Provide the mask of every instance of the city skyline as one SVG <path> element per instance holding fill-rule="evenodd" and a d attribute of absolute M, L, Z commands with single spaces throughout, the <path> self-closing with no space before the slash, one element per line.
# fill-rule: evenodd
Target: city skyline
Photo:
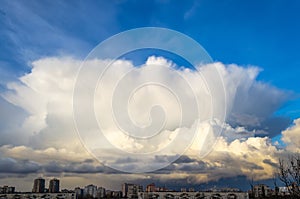
<path fill-rule="evenodd" d="M 264 184 L 252 184 L 253 186 L 251 190 L 243 191 L 237 188 L 223 187 L 225 188 L 218 188 L 214 187 L 209 189 L 199 189 L 183 187 L 179 190 L 173 190 L 166 187 L 160 187 L 155 185 L 155 183 L 151 183 L 144 187 L 143 185 L 128 183 L 122 183 L 121 190 L 109 190 L 104 187 L 101 187 L 96 185 L 90 184 L 83 187 L 76 187 L 70 190 L 65 189 L 59 190 L 59 179 L 54 178 L 49 181 L 49 189 L 45 188 L 45 179 L 41 178 L 35 178 L 33 185 L 33 192 L 20 192 L 11 186 L 0 186 L 0 191 L 1 197 L 6 197 L 10 198 L 19 197 L 23 198 L 34 197 L 45 197 L 45 196 L 54 198 L 64 196 L 60 194 L 68 194 L 63 197 L 80 199 L 85 198 L 138 198 L 161 197 L 159 198 L 170 197 L 184 198 L 188 197 L 197 198 L 206 196 L 206 197 L 237 198 L 243 199 L 250 198 L 261 198 L 268 197 L 277 198 L 275 196 L 288 197 L 290 193 L 286 187 L 277 187 L 273 189 Z M 37 190 L 40 188 L 40 184 L 42 184 L 43 190 Z M 55 191 L 52 190 L 54 187 Z"/>
<path fill-rule="evenodd" d="M 272 1 L 215 1 L 205 0 L 184 2 L 164 0 L 146 1 L 56 1 L 32 1 L 28 2 L 3 0 L 0 9 L 0 81 L 0 185 L 14 185 L 21 191 L 32 190 L 32 179 L 39 177 L 49 180 L 56 177 L 66 190 L 93 184 L 114 190 L 119 188 L 123 182 L 146 185 L 152 183 L 176 189 L 187 187 L 235 187 L 248 191 L 250 181 L 272 186 L 274 175 L 278 170 L 279 160 L 300 152 L 300 89 L 299 85 L 300 63 L 299 59 L 300 45 L 299 2 L 278 0 Z M 147 48 L 152 45 L 157 49 Z"/>

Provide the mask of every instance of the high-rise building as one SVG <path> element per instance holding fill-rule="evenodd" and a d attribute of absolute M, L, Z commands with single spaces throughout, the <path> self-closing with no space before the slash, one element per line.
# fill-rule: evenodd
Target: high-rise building
<path fill-rule="evenodd" d="M 124 183 L 122 186 L 122 191 L 123 197 L 131 198 L 135 198 L 139 197 L 137 196 L 138 192 L 143 192 L 143 186 L 141 185 L 134 184 L 130 184 Z"/>
<path fill-rule="evenodd" d="M 76 198 L 79 199 L 83 198 L 83 194 L 84 190 L 82 188 L 78 187 L 76 187 L 74 191 L 76 194 Z"/>
<path fill-rule="evenodd" d="M 97 194 L 97 186 L 90 184 L 92 185 L 89 185 L 85 186 L 84 191 L 84 197 L 91 197 L 96 198 Z"/>
<path fill-rule="evenodd" d="M 58 179 L 54 178 L 55 179 L 51 179 L 49 183 L 49 192 L 52 193 L 58 193 L 60 188 L 60 181 Z"/>
<path fill-rule="evenodd" d="M 98 187 L 97 192 L 98 199 L 99 198 L 105 198 L 106 194 L 106 191 L 104 187 Z"/>
<path fill-rule="evenodd" d="M 32 191 L 34 193 L 43 193 L 45 189 L 45 179 L 41 178 L 38 178 L 34 180 L 34 183 Z"/>
<path fill-rule="evenodd" d="M 127 197 L 128 188 L 128 184 L 127 183 L 123 183 L 125 184 L 122 184 L 122 197 Z"/>

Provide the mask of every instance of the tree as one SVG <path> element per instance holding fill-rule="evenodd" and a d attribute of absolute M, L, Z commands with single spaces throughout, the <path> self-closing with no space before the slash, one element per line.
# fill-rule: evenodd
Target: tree
<path fill-rule="evenodd" d="M 282 159 L 279 160 L 279 171 L 278 175 L 281 182 L 282 181 L 284 183 L 288 190 L 290 194 L 291 198 L 300 198 L 300 192 L 299 188 L 300 184 L 300 156 L 290 156 L 288 160 L 286 161 Z"/>

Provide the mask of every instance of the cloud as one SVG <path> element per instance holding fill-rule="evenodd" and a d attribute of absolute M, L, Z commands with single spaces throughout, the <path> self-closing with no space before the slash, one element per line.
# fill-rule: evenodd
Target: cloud
<path fill-rule="evenodd" d="M 278 168 L 278 163 L 274 163 L 273 161 L 269 159 L 265 159 L 264 161 L 263 159 L 263 163 L 269 164 L 270 165 L 275 168 Z"/>
<path fill-rule="evenodd" d="M 163 182 L 172 184 L 175 178 L 183 182 L 195 184 L 199 184 L 214 181 L 218 181 L 224 178 L 231 178 L 237 176 L 245 176 L 249 179 L 260 180 L 272 178 L 275 170 L 276 172 L 278 157 L 281 155 L 282 151 L 273 146 L 268 138 L 251 137 L 244 140 L 236 140 L 229 142 L 222 138 L 219 139 L 211 153 L 204 158 L 201 158 L 193 153 L 184 155 L 166 167 L 159 170 L 146 173 L 150 178 Z M 3 172 L 27 175 L 30 173 L 40 173 L 45 175 L 62 177 L 70 175 L 88 175 L 93 173 L 99 175 L 110 175 L 117 174 L 121 176 L 125 179 L 130 175 L 107 167 L 97 161 L 90 159 L 86 159 L 87 154 L 83 154 L 73 153 L 67 150 L 56 150 L 52 148 L 43 150 L 36 150 L 26 147 L 20 147 L 2 146 L 0 149 L 1 156 L 10 158 L 1 158 L 0 165 Z M 125 167 L 132 167 L 138 162 L 129 158 L 120 158 L 117 162 Z M 168 161 L 174 158 L 167 155 L 156 157 L 157 161 Z M 146 174 L 136 174 L 134 179 L 139 180 Z"/>
<path fill-rule="evenodd" d="M 83 174 L 92 174 L 90 173 L 106 174 L 121 173 L 117 171 L 99 164 L 98 162 L 98 164 L 82 162 L 68 162 L 64 163 L 56 161 L 53 161 L 46 164 L 42 167 L 44 172 L 49 173 L 55 173 L 60 174 L 64 173 Z"/>
<path fill-rule="evenodd" d="M 259 73 L 260 69 L 256 67 L 243 68 L 233 64 L 228 65 L 223 75 L 225 80 L 228 95 L 232 96 L 232 107 L 231 112 L 228 118 L 228 123 L 233 126 L 242 126 L 247 129 L 252 130 L 260 130 L 265 131 L 274 135 L 275 133 L 279 134 L 281 130 L 285 129 L 289 125 L 289 120 L 286 118 L 274 117 L 273 115 L 291 96 L 291 94 L 285 91 L 280 90 L 268 84 L 256 80 Z M 270 122 L 277 120 L 277 125 L 270 126 Z"/>
<path fill-rule="evenodd" d="M 1 97 L 0 98 L 0 105 L 1 109 L 0 120 L 0 130 L 1 134 L 0 145 L 5 144 L 11 143 L 15 143 L 16 145 L 20 145 L 24 143 L 24 141 L 29 138 L 22 133 L 24 133 L 21 128 L 22 125 L 24 121 L 24 118 L 28 116 L 28 114 L 22 108 L 15 106 L 7 101 Z"/>
<path fill-rule="evenodd" d="M 56 128 L 52 124 L 58 125 L 60 130 L 64 131 L 63 127 L 68 127 L 72 125 L 70 119 L 72 115 L 72 93 L 76 75 L 82 61 L 69 58 L 43 58 L 42 59 L 32 62 L 32 71 L 20 78 L 20 82 L 12 82 L 7 85 L 9 90 L 2 95 L 7 101 L 25 110 L 29 115 L 23 123 L 23 126 L 29 134 L 41 134 L 49 128 Z M 227 97 L 227 107 L 232 111 L 228 118 L 229 124 L 236 126 L 258 128 L 262 128 L 263 122 L 270 118 L 275 111 L 287 100 L 288 94 L 267 84 L 262 83 L 255 80 L 260 69 L 254 67 L 244 68 L 234 65 L 226 66 L 220 63 L 215 63 L 214 66 L 218 68 L 224 81 Z M 160 72 L 160 76 L 157 80 L 162 80 L 168 85 L 174 82 L 178 88 L 175 92 L 178 96 L 182 93 L 187 95 L 184 90 L 184 83 L 178 74 L 183 76 L 190 83 L 196 94 L 202 97 L 200 105 L 205 104 L 207 96 L 204 91 L 204 86 L 202 81 L 192 71 L 188 70 L 172 72 L 171 65 L 165 59 L 161 58 L 150 57 L 144 67 L 129 75 L 126 86 L 132 88 L 144 78 L 151 79 Z M 178 127 L 178 103 L 166 92 L 162 89 L 153 87 L 149 87 L 144 90 L 135 93 L 134 104 L 129 107 L 133 118 L 140 125 L 146 125 L 148 121 L 148 106 L 155 102 L 162 104 L 168 114 L 168 120 L 165 129 L 172 130 Z M 102 82 L 104 86 L 101 87 L 106 95 L 111 95 L 110 89 L 112 89 L 124 74 L 129 70 L 133 70 L 133 65 L 127 61 L 119 61 L 114 63 L 114 70 L 108 72 Z M 184 126 L 190 127 L 196 119 L 194 114 L 185 120 Z M 87 65 L 97 64 L 100 68 L 106 63 L 100 60 L 95 63 L 87 63 Z M 105 121 L 103 125 L 108 128 L 112 126 L 112 121 Z M 201 72 L 205 75 L 211 66 L 201 68 Z M 166 68 L 156 68 L 151 66 L 156 64 L 165 65 Z M 203 107 L 204 116 L 208 112 Z M 69 133 L 64 132 L 61 136 Z M 51 132 L 59 130 L 52 129 Z M 119 99 L 120 104 L 122 99 Z"/>
<path fill-rule="evenodd" d="M 287 145 L 287 147 L 286 147 L 288 151 L 293 152 L 299 153 L 300 149 L 300 119 L 296 119 L 295 121 L 294 119 L 293 125 L 284 131 L 282 133 L 282 139 Z"/>
<path fill-rule="evenodd" d="M 208 105 L 211 99 L 203 81 L 194 70 L 177 67 L 169 61 L 160 57 L 150 57 L 145 64 L 137 68 L 130 61 L 120 60 L 114 62 L 94 90 L 93 95 L 97 100 L 94 105 L 99 122 L 89 126 L 91 120 L 89 115 L 80 112 L 84 129 L 84 137 L 90 142 L 90 146 L 82 146 L 76 131 L 73 118 L 73 91 L 76 80 L 76 76 L 82 62 L 70 57 L 51 57 L 38 60 L 31 63 L 32 68 L 30 73 L 23 75 L 18 82 L 12 82 L 7 85 L 8 90 L 0 95 L 20 112 L 23 119 L 15 129 L 23 129 L 16 132 L 12 131 L 7 137 L 15 138 L 22 136 L 22 140 L 14 139 L 1 139 L 0 157 L 10 157 L 17 161 L 24 161 L 29 160 L 37 163 L 41 172 L 57 174 L 68 173 L 98 173 L 103 175 L 117 173 L 124 175 L 124 173 L 107 168 L 97 162 L 84 160 L 93 158 L 90 154 L 93 144 L 100 145 L 106 142 L 112 145 L 105 145 L 97 151 L 102 155 L 98 159 L 105 165 L 113 165 L 122 171 L 137 170 L 143 167 L 163 169 L 148 173 L 154 178 L 166 181 L 179 178 L 199 183 L 238 175 L 263 179 L 271 177 L 277 162 L 277 158 L 281 151 L 271 144 L 267 136 L 274 135 L 273 131 L 284 128 L 288 125 L 288 118 L 273 117 L 274 112 L 288 99 L 290 94 L 255 79 L 260 71 L 257 67 L 250 67 L 246 68 L 235 65 L 225 65 L 221 63 L 213 63 L 199 68 L 203 76 L 212 74 L 212 67 L 217 68 L 223 80 L 226 93 L 226 99 L 217 96 L 214 100 L 218 103 L 226 102 L 228 116 L 224 123 L 217 120 L 205 121 L 211 114 L 211 110 Z M 87 60 L 86 65 L 91 68 L 90 77 L 95 77 L 110 60 Z M 149 126 L 157 131 L 159 136 L 154 136 L 146 131 L 134 135 L 143 137 L 136 139 L 127 135 L 123 130 Z M 297 146 L 296 139 L 287 139 L 293 135 L 295 126 L 283 133 L 285 141 L 293 146 Z M 116 118 L 110 117 L 111 112 L 118 115 L 122 120 L 129 116 L 129 122 L 116 126 Z M 78 99 L 83 108 L 91 103 L 84 97 L 84 92 Z M 151 79 L 164 84 L 140 84 Z M 126 105 L 127 110 L 122 107 L 112 110 L 111 105 Z M 201 113 L 201 117 L 194 111 L 196 103 Z M 190 113 L 182 118 L 182 107 Z M 86 78 L 83 85 L 89 85 L 92 78 Z M 103 131 L 102 140 L 98 136 L 100 127 Z M 220 138 L 215 132 L 220 130 L 223 132 Z M 193 144 L 189 138 L 193 138 L 194 132 L 196 137 Z M 211 145 L 211 149 L 205 150 L 207 145 Z M 117 98 L 116 91 L 121 93 Z M 181 151 L 186 153 L 180 157 Z M 277 121 L 274 126 L 271 121 Z M 193 99 L 199 100 L 194 104 Z M 220 88 L 213 88 L 216 92 Z M 87 91 L 92 88 L 85 87 Z M 164 119 L 165 123 L 159 123 Z M 253 137 L 257 135 L 265 137 Z M 118 110 L 122 112 L 112 112 Z M 147 155 L 149 151 L 153 153 Z"/>
<path fill-rule="evenodd" d="M 35 162 L 27 160 L 22 160 L 22 161 L 11 158 L 0 158 L 0 173 L 15 173 L 19 174 L 20 173 L 24 174 L 33 173 L 37 172 L 40 168 L 39 164 Z"/>
<path fill-rule="evenodd" d="M 228 143 L 224 139 L 220 139 L 211 155 L 211 164 L 224 168 L 224 176 L 232 176 L 236 173 L 257 179 L 264 179 L 272 177 L 275 168 L 271 165 L 264 162 L 265 159 L 277 163 L 278 161 L 277 157 L 280 152 L 276 147 L 272 145 L 271 141 L 266 137 L 262 138 L 258 137 L 250 137 L 244 141 L 236 140 Z M 221 173 L 223 169 L 220 169 Z"/>
<path fill-rule="evenodd" d="M 85 150 L 79 149 L 75 151 L 76 150 L 69 150 L 65 148 L 62 146 L 58 149 L 52 147 L 43 149 L 35 149 L 28 146 L 20 145 L 22 146 L 16 146 L 4 145 L 0 147 L 0 152 L 1 156 L 6 157 L 10 157 L 15 159 L 24 160 L 30 160 L 44 164 L 53 160 L 67 162 L 82 162 L 87 159 L 89 155 Z"/>

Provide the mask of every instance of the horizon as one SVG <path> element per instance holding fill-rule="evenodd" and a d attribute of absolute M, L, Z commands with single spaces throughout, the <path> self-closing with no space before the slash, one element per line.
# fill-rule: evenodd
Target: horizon
<path fill-rule="evenodd" d="M 187 186 L 182 185 L 178 185 L 178 187 L 175 187 L 171 188 L 161 184 L 156 184 L 153 182 L 151 182 L 147 184 L 137 184 L 133 182 L 120 182 L 120 189 L 110 189 L 105 186 L 100 186 L 96 184 L 88 184 L 81 186 L 76 186 L 72 188 L 67 188 L 63 187 L 60 182 L 59 188 L 59 192 L 61 192 L 65 190 L 72 191 L 73 191 L 77 188 L 81 188 L 81 189 L 91 185 L 95 186 L 98 188 L 105 188 L 106 190 L 117 191 L 122 191 L 122 185 L 125 184 L 133 184 L 140 185 L 143 187 L 143 191 L 146 192 L 146 187 L 149 185 L 154 184 L 156 188 L 164 188 L 167 190 L 163 191 L 157 191 L 160 192 L 168 192 L 172 191 L 177 192 L 182 192 L 182 188 L 189 190 L 191 188 L 195 190 L 192 192 L 210 192 L 214 190 L 216 190 L 216 192 L 222 192 L 222 190 L 229 189 L 234 189 L 239 190 L 236 192 L 247 192 L 251 190 L 252 189 L 249 189 L 243 190 L 236 187 L 228 186 L 227 185 L 221 186 L 211 183 L 210 185 L 206 184 L 204 187 L 204 184 L 194 185 L 191 184 Z M 32 184 L 34 188 L 34 180 L 41 179 L 45 180 L 45 189 L 44 193 L 49 193 L 45 190 L 49 191 L 47 187 L 50 187 L 50 181 L 53 180 L 57 180 L 61 182 L 59 178 L 45 178 L 40 177 L 33 179 L 33 180 Z M 12 185 L 6 185 L 8 184 L 4 185 L 0 185 L 0 187 L 8 186 L 9 187 L 14 187 L 15 189 L 14 193 L 40 193 L 38 192 L 33 192 L 30 190 L 21 191 Z M 253 186 L 254 185 L 257 185 L 264 184 L 263 182 L 254 182 Z M 275 187 L 270 186 L 266 184 L 269 188 L 270 187 L 273 191 Z M 249 185 L 250 187 L 250 182 Z M 191 191 L 186 191 L 189 192 Z M 52 192 L 55 193 L 57 192 Z"/>

